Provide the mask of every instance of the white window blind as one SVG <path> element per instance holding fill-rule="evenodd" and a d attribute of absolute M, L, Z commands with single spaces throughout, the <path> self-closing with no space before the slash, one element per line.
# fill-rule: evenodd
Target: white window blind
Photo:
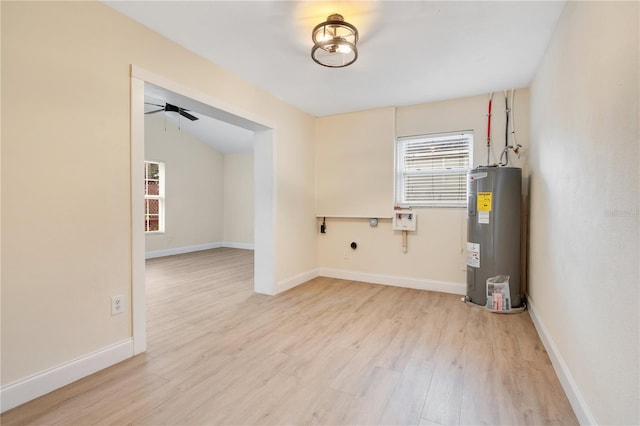
<path fill-rule="evenodd" d="M 472 164 L 473 136 L 473 131 L 463 131 L 450 133 L 415 136 L 398 138 L 396 142 L 396 204 L 403 206 L 466 206 L 467 200 L 467 174 Z"/>

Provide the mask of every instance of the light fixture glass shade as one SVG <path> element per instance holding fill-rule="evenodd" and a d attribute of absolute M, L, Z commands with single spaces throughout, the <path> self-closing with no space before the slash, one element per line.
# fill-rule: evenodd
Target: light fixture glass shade
<path fill-rule="evenodd" d="M 337 68 L 347 66 L 353 63 L 358 58 L 358 53 L 356 45 L 358 41 L 358 32 L 355 26 L 344 21 L 342 15 L 334 14 L 328 17 L 326 21 L 316 26 L 312 32 L 312 38 L 314 45 L 311 51 L 311 56 L 314 61 L 319 64 L 328 67 Z"/>

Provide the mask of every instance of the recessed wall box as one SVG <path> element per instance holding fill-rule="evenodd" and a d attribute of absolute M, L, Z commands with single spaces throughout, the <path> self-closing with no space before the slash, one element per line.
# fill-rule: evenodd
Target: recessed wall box
<path fill-rule="evenodd" d="M 392 226 L 393 230 L 410 231 L 416 231 L 416 216 L 414 212 L 410 209 L 395 209 L 393 219 Z"/>

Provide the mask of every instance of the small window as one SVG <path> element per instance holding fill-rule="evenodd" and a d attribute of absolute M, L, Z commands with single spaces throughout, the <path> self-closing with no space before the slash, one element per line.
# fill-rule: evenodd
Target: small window
<path fill-rule="evenodd" d="M 400 206 L 430 206 L 453 207 L 466 207 L 467 201 L 467 174 L 472 166 L 473 136 L 473 131 L 415 136 L 398 138 L 396 142 L 396 204 Z"/>
<path fill-rule="evenodd" d="M 145 222 L 145 232 L 164 232 L 164 163 L 145 161 Z"/>

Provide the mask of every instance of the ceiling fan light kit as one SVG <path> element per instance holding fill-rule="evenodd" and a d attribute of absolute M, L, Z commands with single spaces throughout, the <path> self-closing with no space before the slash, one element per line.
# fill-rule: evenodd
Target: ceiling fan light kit
<path fill-rule="evenodd" d="M 345 67 L 355 62 L 358 57 L 357 44 L 359 36 L 358 31 L 355 26 L 345 21 L 342 15 L 338 14 L 329 15 L 326 21 L 319 24 L 312 30 L 312 40 L 314 44 L 311 51 L 311 57 L 317 63 L 323 66 L 333 68 L 338 68 Z"/>

